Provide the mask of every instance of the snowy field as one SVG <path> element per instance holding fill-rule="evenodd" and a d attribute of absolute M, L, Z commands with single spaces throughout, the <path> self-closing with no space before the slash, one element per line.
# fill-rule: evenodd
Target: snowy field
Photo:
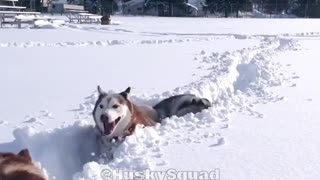
<path fill-rule="evenodd" d="M 16 152 L 22 148 L 29 148 L 34 159 L 45 169 L 50 179 L 63 180 L 107 180 L 105 172 L 122 169 L 138 172 L 149 170 L 166 172 L 169 168 L 179 171 L 216 171 L 216 179 L 227 180 L 302 180 L 317 180 L 320 176 L 320 101 L 319 66 L 320 20 L 302 19 L 233 19 L 187 18 L 125 17 L 113 17 L 117 25 L 108 26 L 67 24 L 48 29 L 44 27 L 39 29 L 28 28 L 16 29 L 9 26 L 0 30 L 0 100 L 0 151 L 9 151 Z M 114 160 L 108 161 L 97 154 L 97 145 L 91 114 L 97 96 L 96 85 L 101 85 L 104 89 L 120 92 L 129 86 L 133 87 L 131 99 L 134 103 L 152 105 L 169 96 L 182 93 L 191 93 L 207 98 L 213 103 L 213 107 L 195 115 L 189 114 L 181 118 L 173 117 L 154 127 L 139 128 L 121 144 L 113 147 Z"/>

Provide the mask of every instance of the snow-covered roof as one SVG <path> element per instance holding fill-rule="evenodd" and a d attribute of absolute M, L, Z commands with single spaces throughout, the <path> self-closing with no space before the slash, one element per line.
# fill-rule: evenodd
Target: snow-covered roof
<path fill-rule="evenodd" d="M 198 11 L 198 8 L 195 6 L 189 3 L 183 3 L 186 5 L 192 8 L 193 8 Z"/>
<path fill-rule="evenodd" d="M 146 1 L 144 0 L 132 0 L 124 3 L 123 4 L 131 6 L 139 4 L 142 4 Z"/>

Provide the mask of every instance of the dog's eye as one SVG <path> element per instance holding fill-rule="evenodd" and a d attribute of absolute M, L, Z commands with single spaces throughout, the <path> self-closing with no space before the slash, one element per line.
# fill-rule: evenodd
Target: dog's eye
<path fill-rule="evenodd" d="M 105 107 L 102 105 L 98 106 L 102 109 Z"/>
<path fill-rule="evenodd" d="M 118 105 L 116 105 L 116 104 L 112 106 L 112 108 L 116 109 L 120 106 Z"/>

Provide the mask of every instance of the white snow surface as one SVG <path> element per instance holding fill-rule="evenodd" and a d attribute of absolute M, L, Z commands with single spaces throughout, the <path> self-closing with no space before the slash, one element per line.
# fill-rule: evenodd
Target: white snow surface
<path fill-rule="evenodd" d="M 320 177 L 319 130 L 320 87 L 317 81 L 319 62 L 317 61 L 320 37 L 320 21 L 301 19 L 237 19 L 126 17 L 113 17 L 115 22 L 122 22 L 115 26 L 85 25 L 66 24 L 53 29 L 24 29 L 20 30 L 9 28 L 0 29 L 0 75 L 1 89 L 0 98 L 2 102 L 0 106 L 0 151 L 9 151 L 16 152 L 22 148 L 30 148 L 33 159 L 45 169 L 51 179 L 64 180 L 107 180 L 106 172 L 122 169 L 138 172 L 150 170 L 157 171 L 165 171 L 171 168 L 182 171 L 208 171 L 219 170 L 219 178 L 228 180 L 285 179 L 316 179 Z M 120 92 L 129 86 L 133 87 L 130 98 L 134 103 L 153 105 L 165 98 L 176 94 L 189 93 L 209 99 L 213 104 L 211 108 L 200 113 L 168 118 L 154 127 L 138 127 L 134 134 L 128 137 L 120 144 L 111 143 L 112 148 L 102 154 L 98 154 L 98 143 L 91 114 L 97 96 L 96 85 L 100 85 L 107 91 Z M 112 153 L 114 157 L 111 161 L 105 157 Z"/>

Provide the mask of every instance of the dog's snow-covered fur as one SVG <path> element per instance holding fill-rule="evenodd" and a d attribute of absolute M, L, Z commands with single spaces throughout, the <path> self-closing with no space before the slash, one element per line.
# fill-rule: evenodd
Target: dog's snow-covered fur
<path fill-rule="evenodd" d="M 93 111 L 93 115 L 97 128 L 105 138 L 110 139 L 120 137 L 124 137 L 133 133 L 137 124 L 141 124 L 145 126 L 152 126 L 156 124 L 156 123 L 160 123 L 162 119 L 176 115 L 177 116 L 182 116 L 188 113 L 196 113 L 208 108 L 211 106 L 209 100 L 202 98 L 198 98 L 191 94 L 184 94 L 171 97 L 164 100 L 160 102 L 153 107 L 145 106 L 138 106 L 131 102 L 128 98 L 130 91 L 130 87 L 124 91 L 118 94 L 108 94 L 101 90 L 102 89 L 98 86 L 99 97 L 96 103 Z"/>
<path fill-rule="evenodd" d="M 33 164 L 32 159 L 28 150 L 26 149 L 22 149 L 18 154 L 8 153 L 0 153 L 0 180 L 47 180 L 47 178 L 42 171 L 42 170 L 37 167 Z"/>

